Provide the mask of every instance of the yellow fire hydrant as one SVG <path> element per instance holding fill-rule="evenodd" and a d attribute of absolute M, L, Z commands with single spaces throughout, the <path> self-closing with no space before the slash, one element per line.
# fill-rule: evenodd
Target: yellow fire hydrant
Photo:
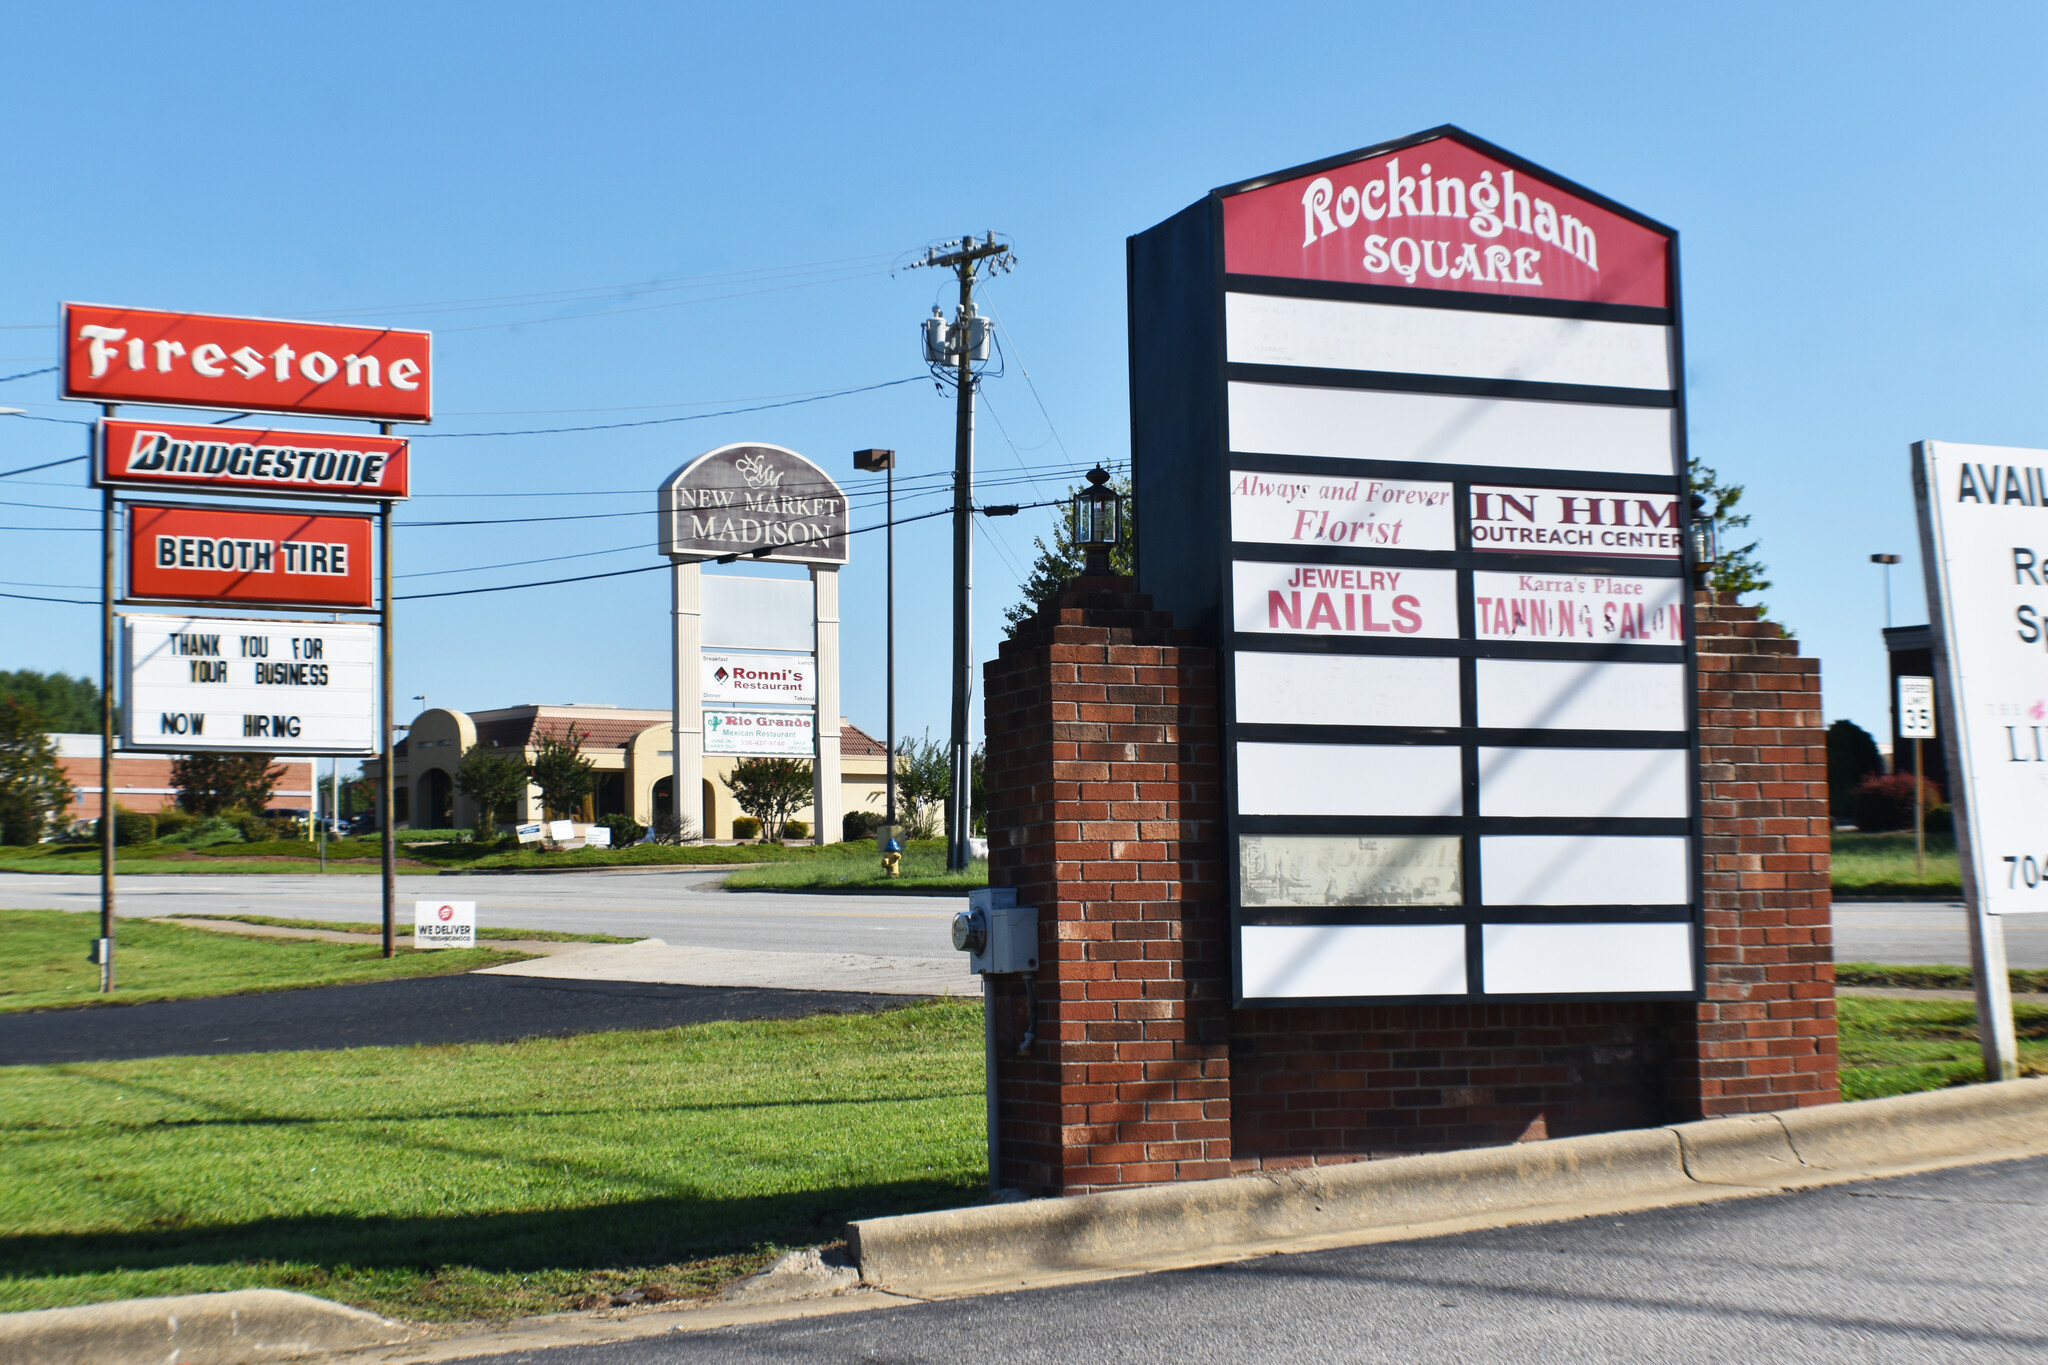
<path fill-rule="evenodd" d="M 900 842 L 892 836 L 884 847 L 881 859 L 886 875 L 891 878 L 899 877 L 902 858 Z"/>

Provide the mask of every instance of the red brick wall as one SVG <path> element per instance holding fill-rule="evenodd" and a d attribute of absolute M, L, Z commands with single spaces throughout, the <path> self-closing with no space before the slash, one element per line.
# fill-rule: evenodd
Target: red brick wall
<path fill-rule="evenodd" d="M 152 813 L 173 807 L 177 800 L 169 779 L 173 756 L 122 754 L 117 747 L 114 766 L 115 803 L 130 811 Z M 99 757 L 61 757 L 60 766 L 73 788 L 72 802 L 66 813 L 66 820 L 97 819 L 100 813 L 101 766 Z M 280 760 L 285 773 L 270 804 L 271 808 L 312 809 L 313 765 L 305 760 Z"/>
<path fill-rule="evenodd" d="M 1014 1055 L 1025 1025 L 1022 985 L 1003 978 L 996 1012 L 1004 1182 L 1035 1190 L 1063 1191 L 1227 1174 L 1230 1159 L 1224 909 L 1220 863 L 1220 761 L 1214 652 L 1194 646 L 1121 580 L 1085 580 L 1003 648 L 986 670 L 991 879 L 1040 909 L 1039 1039 L 1028 1057 Z"/>
<path fill-rule="evenodd" d="M 1701 721 L 1706 913 L 1707 1000 L 1685 1010 L 1675 1030 L 1676 1092 L 1688 1117 L 1754 1112 L 1835 1102 L 1839 1097 L 1831 926 L 1830 842 L 1819 660 L 1799 658 L 1797 643 L 1725 594 L 1696 601 Z"/>
<path fill-rule="evenodd" d="M 992 881 L 1042 909 L 1036 1046 L 1027 1058 L 1013 1056 L 1027 1024 L 1022 983 L 1003 979 L 996 1004 L 1004 1182 L 1035 1191 L 1065 1191 L 1607 1131 L 1691 1117 L 1826 1102 L 1836 1099 L 1824 752 L 1816 664 L 1747 609 L 1701 597 L 1698 614 L 1703 755 L 1708 1000 L 1697 1005 L 1619 1004 L 1378 1006 L 1230 1012 L 1221 871 L 1220 746 L 1214 658 L 1115 580 L 1089 580 L 1018 633 L 986 671 Z"/>

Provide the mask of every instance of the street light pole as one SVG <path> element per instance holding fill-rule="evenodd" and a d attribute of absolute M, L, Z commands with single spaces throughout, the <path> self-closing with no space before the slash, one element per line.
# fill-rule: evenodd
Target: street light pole
<path fill-rule="evenodd" d="M 894 450 L 869 449 L 854 452 L 855 468 L 864 472 L 884 471 L 886 475 L 885 512 L 886 607 L 886 731 L 885 824 L 894 838 L 897 821 L 895 737 L 896 733 L 895 688 L 893 536 L 893 471 L 896 463 Z"/>
<path fill-rule="evenodd" d="M 1889 586 L 1889 576 L 1891 567 L 1899 563 L 1901 558 L 1898 554 L 1871 554 L 1870 562 L 1882 566 L 1885 609 L 1885 626 L 1888 630 L 1892 625 L 1891 596 Z"/>

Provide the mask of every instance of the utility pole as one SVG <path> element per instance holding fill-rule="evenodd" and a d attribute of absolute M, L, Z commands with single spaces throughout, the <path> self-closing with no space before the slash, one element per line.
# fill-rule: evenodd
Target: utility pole
<path fill-rule="evenodd" d="M 925 358 L 942 382 L 952 382 L 956 391 L 956 458 L 953 517 L 953 687 L 949 743 L 950 775 L 947 869 L 954 872 L 966 870 L 971 806 L 970 700 L 973 690 L 970 612 L 974 397 L 978 373 L 975 366 L 990 356 L 990 328 L 976 311 L 972 293 L 978 270 L 985 261 L 992 275 L 1015 267 L 1015 254 L 991 232 L 978 242 L 972 235 L 930 249 L 916 267 L 948 267 L 957 274 L 959 291 L 954 322 L 946 326 L 938 306 L 924 325 Z"/>

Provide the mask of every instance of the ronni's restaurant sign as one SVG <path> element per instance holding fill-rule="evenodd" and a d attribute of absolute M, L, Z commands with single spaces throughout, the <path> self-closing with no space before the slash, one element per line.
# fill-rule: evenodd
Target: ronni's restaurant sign
<path fill-rule="evenodd" d="M 661 551 L 670 558 L 693 560 L 738 555 L 785 561 L 843 564 L 847 559 L 848 506 L 842 490 L 821 468 L 792 451 L 772 445 L 738 444 L 711 450 L 677 471 L 658 490 Z"/>

